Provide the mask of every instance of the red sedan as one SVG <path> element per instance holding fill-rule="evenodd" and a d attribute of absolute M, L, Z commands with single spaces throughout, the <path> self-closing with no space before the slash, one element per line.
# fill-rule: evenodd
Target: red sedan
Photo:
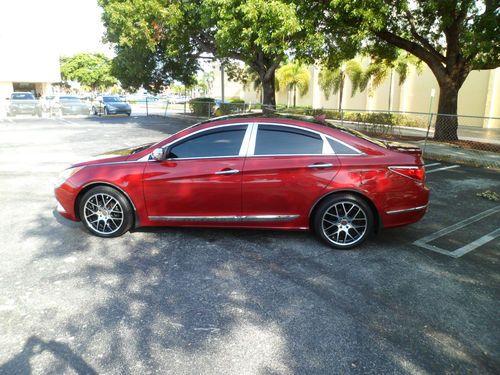
<path fill-rule="evenodd" d="M 332 126 L 315 120 L 274 115 L 270 116 L 247 115 L 215 119 L 192 126 L 156 144 L 143 146 L 117 156 L 75 164 L 61 174 L 55 192 L 60 214 L 71 220 L 82 221 L 90 233 L 103 237 L 114 237 L 141 226 L 181 226 L 259 228 L 302 230 L 312 229 L 327 243 L 335 248 L 347 249 L 357 246 L 378 229 L 406 225 L 420 220 L 427 210 L 429 191 L 425 184 L 425 173 L 420 148 L 410 145 L 378 141 L 344 128 Z"/>

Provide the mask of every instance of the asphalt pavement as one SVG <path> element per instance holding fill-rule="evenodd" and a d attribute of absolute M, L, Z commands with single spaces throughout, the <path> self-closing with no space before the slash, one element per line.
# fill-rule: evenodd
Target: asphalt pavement
<path fill-rule="evenodd" d="M 420 223 L 384 231 L 357 250 L 333 251 L 309 233 L 247 230 L 144 228 L 115 239 L 102 239 L 86 234 L 81 225 L 61 218 L 56 214 L 52 185 L 59 172 L 74 162 L 108 151 L 162 139 L 192 123 L 193 119 L 178 117 L 116 117 L 51 119 L 14 118 L 0 120 L 0 240 L 0 374 L 129 374 L 418 374 L 451 373 L 498 374 L 500 367 L 499 279 L 500 237 L 495 235 L 500 222 L 500 204 L 477 196 L 479 192 L 498 189 L 499 172 L 426 159 L 431 197 L 429 212 Z"/>

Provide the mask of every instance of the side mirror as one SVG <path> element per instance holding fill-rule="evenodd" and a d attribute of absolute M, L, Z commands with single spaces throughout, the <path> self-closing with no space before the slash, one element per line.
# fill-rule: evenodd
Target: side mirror
<path fill-rule="evenodd" d="M 159 161 L 163 160 L 164 156 L 164 150 L 161 148 L 156 148 L 151 154 L 151 155 L 154 161 Z"/>

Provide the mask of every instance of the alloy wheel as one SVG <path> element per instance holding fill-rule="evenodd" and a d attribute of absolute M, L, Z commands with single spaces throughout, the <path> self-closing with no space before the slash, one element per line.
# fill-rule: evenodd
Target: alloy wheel
<path fill-rule="evenodd" d="M 120 229 L 124 221 L 124 214 L 123 209 L 119 201 L 114 197 L 108 194 L 102 193 L 91 195 L 84 204 L 84 218 L 89 227 L 96 232 L 100 234 L 109 235 L 114 233 Z"/>
<path fill-rule="evenodd" d="M 368 218 L 366 213 L 360 205 L 350 201 L 340 201 L 329 207 L 322 216 L 321 226 L 323 233 L 328 240 L 335 245 L 341 247 L 353 245 L 362 240 L 368 228 Z"/>

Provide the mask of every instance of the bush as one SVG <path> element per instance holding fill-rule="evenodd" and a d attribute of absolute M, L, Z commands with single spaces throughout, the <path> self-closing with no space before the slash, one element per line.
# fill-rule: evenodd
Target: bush
<path fill-rule="evenodd" d="M 203 116 L 208 116 L 212 114 L 214 110 L 215 104 L 215 99 L 211 98 L 206 98 L 200 97 L 202 98 L 195 98 L 190 100 L 189 103 L 190 108 L 193 114 Z"/>
<path fill-rule="evenodd" d="M 236 113 L 245 112 L 246 108 L 245 101 L 241 99 L 233 99 L 228 103 L 221 103 L 220 105 L 215 112 L 215 115 L 218 116 L 228 115 L 234 113 Z"/>
<path fill-rule="evenodd" d="M 395 126 L 402 126 L 426 128 L 428 124 L 426 120 L 422 118 L 418 118 L 403 114 L 396 114 L 385 112 L 343 112 L 343 119 L 346 121 Z M 301 115 L 311 116 L 315 117 L 319 115 L 325 115 L 327 119 L 341 120 L 340 112 L 334 110 L 330 110 L 306 108 L 297 108 L 295 109 L 289 109 L 285 112 Z"/>

